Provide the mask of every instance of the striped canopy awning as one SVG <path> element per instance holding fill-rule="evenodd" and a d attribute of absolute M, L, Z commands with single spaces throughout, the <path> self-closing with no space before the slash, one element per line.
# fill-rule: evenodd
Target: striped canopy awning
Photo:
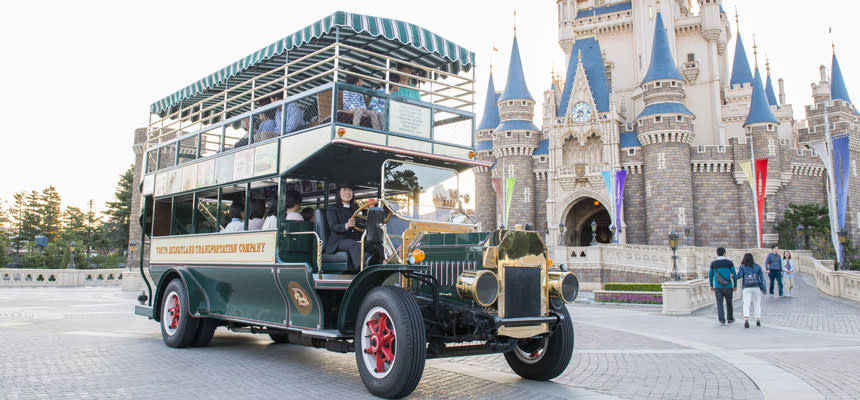
<path fill-rule="evenodd" d="M 229 79 L 231 87 L 288 62 L 312 53 L 336 41 L 428 67 L 454 73 L 464 70 L 468 71 L 475 63 L 474 53 L 420 26 L 397 20 L 338 11 L 231 64 L 152 104 L 150 112 L 159 113 L 174 109 L 181 103 L 189 105 L 224 89 Z M 311 59 L 302 63 L 310 66 L 317 60 Z M 307 75 L 320 71 L 310 70 Z"/>

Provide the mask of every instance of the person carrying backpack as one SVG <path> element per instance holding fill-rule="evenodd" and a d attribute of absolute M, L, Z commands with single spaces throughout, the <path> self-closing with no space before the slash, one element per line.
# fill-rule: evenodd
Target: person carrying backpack
<path fill-rule="evenodd" d="M 754 308 L 757 326 L 761 326 L 760 318 L 761 316 L 761 298 L 766 292 L 763 273 L 761 267 L 754 263 L 753 255 L 747 252 L 743 257 L 741 265 L 737 274 L 734 278 L 741 280 L 743 299 L 744 327 L 749 329 L 749 321 L 750 309 L 751 303 Z"/>
<path fill-rule="evenodd" d="M 725 258 L 726 250 L 722 247 L 717 247 L 716 252 L 718 257 L 710 264 L 709 275 L 709 282 L 711 289 L 715 294 L 717 307 L 718 320 L 722 326 L 726 326 L 726 322 L 730 323 L 734 323 L 733 304 L 733 292 L 737 290 L 737 283 L 734 279 L 736 272 L 735 267 L 731 260 Z M 725 301 L 725 316 L 724 313 L 723 301 Z"/>

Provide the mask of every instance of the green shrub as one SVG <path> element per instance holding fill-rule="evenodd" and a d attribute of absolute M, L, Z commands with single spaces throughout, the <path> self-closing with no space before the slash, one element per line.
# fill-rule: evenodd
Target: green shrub
<path fill-rule="evenodd" d="M 606 283 L 604 286 L 604 290 L 622 291 L 631 291 L 654 292 L 662 292 L 662 284 L 658 283 Z"/>
<path fill-rule="evenodd" d="M 111 268 L 124 267 L 126 262 L 126 257 L 121 254 L 114 254 L 110 255 L 97 255 L 89 258 L 89 262 L 90 266 L 101 269 L 107 269 Z"/>

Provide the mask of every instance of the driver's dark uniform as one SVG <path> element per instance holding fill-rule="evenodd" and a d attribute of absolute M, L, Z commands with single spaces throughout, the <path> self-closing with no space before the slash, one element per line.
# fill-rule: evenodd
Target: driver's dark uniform
<path fill-rule="evenodd" d="M 331 254 L 339 250 L 348 252 L 351 264 L 356 271 L 360 265 L 361 253 L 361 246 L 360 242 L 362 234 L 351 228 L 347 229 L 346 224 L 352 215 L 359 207 L 353 203 L 348 208 L 340 204 L 335 204 L 326 208 L 326 221 L 329 225 L 330 235 L 327 239 L 325 246 L 325 252 Z M 382 247 L 377 244 L 367 243 L 365 249 L 365 265 L 371 265 L 380 263 L 383 259 L 384 254 Z M 355 225 L 362 227 L 362 221 L 358 218 Z"/>

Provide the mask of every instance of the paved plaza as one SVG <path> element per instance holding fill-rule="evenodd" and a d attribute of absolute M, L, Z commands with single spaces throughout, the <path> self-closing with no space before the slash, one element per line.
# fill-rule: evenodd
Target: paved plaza
<path fill-rule="evenodd" d="M 430 360 L 420 384 L 410 399 L 628 399 L 855 399 L 860 391 L 860 305 L 817 294 L 812 276 L 802 275 L 791 298 L 763 298 L 763 327 L 743 329 L 740 301 L 735 303 L 737 323 L 722 328 L 716 320 L 714 306 L 687 317 L 662 316 L 659 307 L 579 304 L 569 306 L 575 322 L 576 350 L 571 363 L 563 375 L 551 382 L 529 382 L 514 375 L 500 355 Z M 116 288 L 19 288 L 0 291 L 0 399 L 171 399 L 193 397 L 209 399 L 260 398 L 312 399 L 371 398 L 360 381 L 352 354 L 340 354 L 301 346 L 273 344 L 266 336 L 231 333 L 220 327 L 208 348 L 171 349 L 162 344 L 158 323 L 131 314 L 137 293 L 123 292 Z"/>

